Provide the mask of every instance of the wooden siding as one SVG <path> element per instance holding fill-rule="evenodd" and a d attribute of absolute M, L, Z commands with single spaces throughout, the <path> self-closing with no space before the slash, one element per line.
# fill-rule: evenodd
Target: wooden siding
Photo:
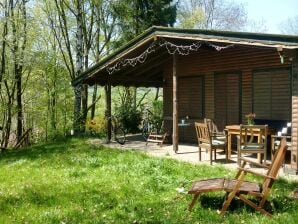
<path fill-rule="evenodd" d="M 291 110 L 288 105 L 291 105 L 291 80 L 290 69 L 271 69 L 264 71 L 257 71 L 253 73 L 253 111 L 258 115 L 256 116 L 260 119 L 285 120 L 290 121 L 291 119 Z"/>
<path fill-rule="evenodd" d="M 243 70 L 242 73 L 242 87 L 241 85 L 242 93 L 242 112 L 241 120 L 243 123 L 246 119 L 245 118 L 245 114 L 251 113 L 253 111 L 252 106 L 252 75 L 251 70 Z"/>
<path fill-rule="evenodd" d="M 215 74 L 214 91 L 215 92 L 214 97 L 215 119 L 214 117 L 215 122 L 220 130 L 223 130 L 227 124 L 239 124 L 240 104 L 240 96 L 241 96 L 239 87 L 240 85 L 240 74 L 234 73 L 227 73 L 225 74 Z"/>
<path fill-rule="evenodd" d="M 292 87 L 292 143 L 291 162 L 291 166 L 296 172 L 297 175 L 298 173 L 298 157 L 297 159 L 298 153 L 298 50 L 296 50 L 296 54 L 293 62 L 292 71 L 292 80 L 293 78 Z"/>
<path fill-rule="evenodd" d="M 241 72 L 241 84 L 240 82 L 241 96 L 238 117 L 242 118 L 242 122 L 244 122 L 244 115 L 248 113 L 252 112 L 252 77 L 253 71 L 260 69 L 279 68 L 289 68 L 290 64 L 287 57 L 284 64 L 280 64 L 280 58 L 276 49 L 243 47 L 235 46 L 235 47 L 223 50 L 218 52 L 214 50 L 206 49 L 201 49 L 196 53 L 186 56 L 178 56 L 177 69 L 178 77 L 197 76 L 204 76 L 204 117 L 215 119 L 215 107 L 214 103 L 215 95 L 215 87 L 214 78 L 217 73 L 224 73 L 228 74 L 232 71 L 237 71 Z M 171 63 L 168 63 L 163 66 L 165 83 L 164 92 L 164 101 L 165 99 L 164 110 L 165 120 L 170 120 L 172 116 L 172 74 Z M 185 140 L 195 142 L 196 140 L 194 127 L 190 127 L 184 129 Z M 196 119 L 190 119 L 191 122 L 198 121 L 203 119 L 198 118 Z M 179 118 L 181 115 L 178 110 Z M 179 78 L 178 81 L 178 89 L 179 85 Z M 177 105 L 180 105 L 179 100 Z"/>
<path fill-rule="evenodd" d="M 207 118 L 214 119 L 215 117 L 214 97 L 214 74 L 212 73 L 205 75 L 205 82 L 204 80 L 205 86 L 205 90 L 204 94 L 205 98 L 205 114 Z"/>

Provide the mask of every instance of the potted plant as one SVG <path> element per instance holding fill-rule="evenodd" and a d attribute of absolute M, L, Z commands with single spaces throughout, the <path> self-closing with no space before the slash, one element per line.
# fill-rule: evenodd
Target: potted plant
<path fill-rule="evenodd" d="M 247 120 L 247 125 L 254 125 L 255 124 L 254 120 L 256 116 L 256 114 L 254 113 L 248 113 L 250 114 L 246 114 L 245 116 Z"/>

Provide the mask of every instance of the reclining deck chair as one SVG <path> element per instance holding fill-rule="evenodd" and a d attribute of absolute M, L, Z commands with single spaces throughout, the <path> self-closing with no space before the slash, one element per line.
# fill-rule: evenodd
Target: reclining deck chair
<path fill-rule="evenodd" d="M 226 198 L 220 213 L 223 216 L 225 213 L 231 202 L 234 197 L 237 197 L 258 211 L 272 218 L 272 215 L 263 208 L 264 205 L 269 195 L 272 186 L 284 159 L 287 148 L 287 144 L 285 139 L 282 139 L 279 149 L 277 152 L 275 157 L 270 166 L 268 166 L 248 160 L 249 159 L 242 158 L 243 164 L 238 168 L 238 172 L 235 179 L 229 179 L 221 178 L 211 179 L 207 180 L 195 181 L 192 186 L 188 193 L 194 195 L 191 203 L 189 206 L 189 211 L 191 211 L 194 205 L 200 194 L 205 192 L 220 191 L 222 190 L 227 192 L 226 194 Z M 257 184 L 259 183 L 245 181 L 244 178 L 247 173 L 263 177 L 263 181 L 262 185 Z M 251 163 L 260 167 L 268 169 L 267 174 L 260 173 L 245 168 L 246 163 Z M 256 197 L 260 199 L 259 203 L 257 204 L 248 199 L 245 195 L 248 195 Z"/>

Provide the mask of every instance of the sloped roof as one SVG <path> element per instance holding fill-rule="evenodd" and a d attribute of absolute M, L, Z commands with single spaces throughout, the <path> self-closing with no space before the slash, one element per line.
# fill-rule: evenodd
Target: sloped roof
<path fill-rule="evenodd" d="M 82 73 L 82 75 L 76 78 L 71 84 L 76 85 L 82 82 L 88 83 L 88 79 L 95 75 L 97 75 L 108 66 L 123 58 L 131 52 L 151 42 L 154 42 L 158 38 L 177 39 L 181 41 L 187 41 L 192 40 L 213 42 L 215 43 L 230 44 L 261 47 L 291 49 L 298 49 L 298 36 L 270 34 L 266 34 L 242 32 L 221 31 L 194 29 L 186 29 L 163 27 L 153 26 L 137 37 L 129 42 L 125 45 L 103 59 L 99 62 Z"/>

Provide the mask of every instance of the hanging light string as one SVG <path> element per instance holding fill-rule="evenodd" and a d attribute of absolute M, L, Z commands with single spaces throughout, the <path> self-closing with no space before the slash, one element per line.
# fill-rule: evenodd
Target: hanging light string
<path fill-rule="evenodd" d="M 204 43 L 205 44 L 213 48 L 217 51 L 220 51 L 231 47 L 235 45 L 233 44 L 232 44 L 224 46 L 215 45 L 205 41 L 200 41 L 193 43 L 189 45 L 177 45 L 162 38 L 159 40 L 155 41 L 152 43 L 150 45 L 143 53 L 136 57 L 128 59 L 122 59 L 118 61 L 115 65 L 107 67 L 107 70 L 109 74 L 122 70 L 120 69 L 127 66 L 135 67 L 137 64 L 141 64 L 144 63 L 147 59 L 149 54 L 151 54 L 155 52 L 157 48 L 165 47 L 168 53 L 172 55 L 176 53 L 180 55 L 189 55 L 191 51 L 192 52 L 198 51 Z"/>

